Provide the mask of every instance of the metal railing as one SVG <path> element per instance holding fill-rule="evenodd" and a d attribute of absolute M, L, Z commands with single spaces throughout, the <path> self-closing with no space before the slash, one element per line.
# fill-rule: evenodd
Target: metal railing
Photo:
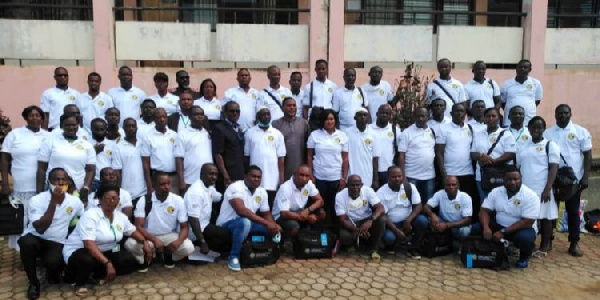
<path fill-rule="evenodd" d="M 28 3 L 23 1 L 3 2 L 0 3 L 0 18 L 13 19 L 46 20 L 79 20 L 88 21 L 93 20 L 92 4 L 92 0 L 73 0 L 69 1 L 63 1 L 62 5 L 59 1 L 46 1 L 49 3 Z"/>
<path fill-rule="evenodd" d="M 547 17 L 549 28 L 596 28 L 600 27 L 600 14 L 584 14 L 562 13 L 548 13 Z M 588 20 L 590 24 L 586 25 L 582 25 L 582 20 Z M 571 25 L 569 21 L 578 21 L 578 25 Z"/>

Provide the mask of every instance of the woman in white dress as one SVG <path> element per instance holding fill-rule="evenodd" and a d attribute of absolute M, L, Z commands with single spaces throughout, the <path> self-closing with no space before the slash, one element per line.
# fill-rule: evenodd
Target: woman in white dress
<path fill-rule="evenodd" d="M 535 191 L 540 198 L 541 202 L 539 217 L 538 217 L 541 235 L 541 241 L 539 251 L 544 252 L 549 252 L 552 248 L 552 236 L 553 230 L 552 221 L 558 218 L 558 209 L 552 191 L 552 185 L 556 177 L 560 156 L 560 150 L 558 145 L 551 141 L 544 139 L 543 134 L 546 128 L 546 122 L 542 117 L 536 116 L 529 121 L 528 127 L 531 137 L 517 152 L 517 164 L 521 171 L 523 184 Z"/>

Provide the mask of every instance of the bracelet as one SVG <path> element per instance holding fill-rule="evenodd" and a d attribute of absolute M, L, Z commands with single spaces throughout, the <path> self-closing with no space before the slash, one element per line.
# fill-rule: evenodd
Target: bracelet
<path fill-rule="evenodd" d="M 84 189 L 88 191 L 89 191 L 89 187 L 87 186 L 83 186 L 81 189 L 83 190 Z"/>
<path fill-rule="evenodd" d="M 109 263 L 113 263 L 112 262 L 111 260 L 107 260 L 104 264 L 105 266 L 109 264 Z"/>

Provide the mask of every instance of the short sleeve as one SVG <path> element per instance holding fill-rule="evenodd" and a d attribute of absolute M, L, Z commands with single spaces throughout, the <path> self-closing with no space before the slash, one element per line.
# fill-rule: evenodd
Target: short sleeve
<path fill-rule="evenodd" d="M 307 148 L 312 149 L 316 148 L 315 147 L 315 145 L 314 132 L 310 134 L 307 141 Z"/>
<path fill-rule="evenodd" d="M 365 195 L 367 198 L 367 200 L 371 206 L 381 203 L 380 199 L 379 198 L 373 189 L 369 187 L 362 187 L 365 188 Z M 420 197 L 419 200 L 420 202 Z"/>
<path fill-rule="evenodd" d="M 389 102 L 393 100 L 394 96 L 394 94 L 392 88 L 389 84 L 386 84 L 386 89 L 387 99 L 385 99 Z"/>
<path fill-rule="evenodd" d="M 175 142 L 174 149 L 173 153 L 174 157 L 178 157 L 183 158 L 185 153 L 185 152 L 182 139 L 180 135 L 179 134 L 175 134 Z"/>
<path fill-rule="evenodd" d="M 502 86 L 500 90 L 500 94 L 502 102 L 506 103 L 507 99 L 507 81 L 505 81 Z"/>
<path fill-rule="evenodd" d="M 88 214 L 83 215 L 81 219 L 79 220 L 77 225 L 79 233 L 81 240 L 95 241 L 97 233 L 98 227 L 97 221 L 90 217 L 91 216 L 88 212 Z"/>
<path fill-rule="evenodd" d="M 589 131 L 583 128 L 581 128 L 581 133 L 580 147 L 582 152 L 584 152 L 588 151 L 592 149 L 592 137 L 589 132 Z"/>
<path fill-rule="evenodd" d="M 123 221 L 123 232 L 125 236 L 130 236 L 136 231 L 136 227 L 129 221 L 127 217 L 123 215 L 124 216 Z"/>
<path fill-rule="evenodd" d="M 285 188 L 280 188 L 276 195 L 274 202 L 278 205 L 280 211 L 289 211 L 290 209 L 290 203 L 289 196 Z"/>
<path fill-rule="evenodd" d="M 439 199 L 441 196 L 441 192 L 436 192 L 432 197 L 432 198 L 427 201 L 427 205 L 431 207 L 431 208 L 435 208 L 439 206 L 440 199 Z"/>
<path fill-rule="evenodd" d="M 38 152 L 37 160 L 43 162 L 49 162 L 51 154 L 51 152 L 53 144 L 53 139 L 54 138 L 50 137 L 43 142 Z"/>
<path fill-rule="evenodd" d="M 340 110 L 340 98 L 339 94 L 336 89 L 333 94 L 332 101 L 332 108 L 334 111 L 339 112 Z"/>
<path fill-rule="evenodd" d="M 549 163 L 561 164 L 560 163 L 560 148 L 556 143 L 552 141 L 548 141 L 549 145 L 548 146 L 548 154 L 547 152 Z"/>
<path fill-rule="evenodd" d="M 429 83 L 426 87 L 425 98 L 425 103 L 427 104 L 431 104 L 433 96 L 433 89 L 432 87 L 433 83 Z"/>
<path fill-rule="evenodd" d="M 398 152 L 407 152 L 408 148 L 408 142 L 409 137 L 407 131 L 408 129 L 399 134 L 398 137 L 397 148 L 398 146 Z"/>
<path fill-rule="evenodd" d="M 540 82 L 541 81 L 536 80 L 535 83 L 536 88 L 535 95 L 535 101 L 541 101 L 543 97 L 543 88 Z"/>
<path fill-rule="evenodd" d="M 493 198 L 498 197 L 498 189 L 495 189 L 491 191 L 484 200 L 481 206 L 483 208 L 485 208 L 492 211 L 495 211 L 494 202 Z"/>
<path fill-rule="evenodd" d="M 43 216 L 47 209 L 47 205 L 46 207 L 42 207 L 41 202 L 43 196 L 45 192 L 39 194 L 33 198 L 29 201 L 29 207 L 27 211 L 28 219 L 30 223 L 32 223 L 38 220 Z"/>
<path fill-rule="evenodd" d="M 150 157 L 152 153 L 151 147 L 150 143 L 148 139 L 148 134 L 150 134 L 150 132 L 147 132 L 142 138 L 140 142 L 140 155 L 143 157 Z"/>
<path fill-rule="evenodd" d="M 120 200 L 121 208 L 133 207 L 132 199 L 130 194 L 127 192 L 120 194 Z"/>
<path fill-rule="evenodd" d="M 40 100 L 40 108 L 41 108 L 43 112 L 47 113 L 50 111 L 50 107 L 51 105 L 49 100 L 49 96 L 47 91 L 46 91 L 42 93 Z"/>
<path fill-rule="evenodd" d="M 506 153 L 515 153 L 517 152 L 516 143 L 514 138 L 511 133 L 507 129 L 506 131 L 502 138 L 502 144 L 503 152 Z"/>
<path fill-rule="evenodd" d="M 211 200 L 213 203 L 220 202 L 222 197 L 222 194 L 216 190 L 214 186 L 210 186 L 208 189 L 208 192 L 210 196 Z"/>
<path fill-rule="evenodd" d="M 187 211 L 186 207 L 182 198 L 178 197 L 178 199 L 176 200 L 178 203 L 179 209 L 177 217 L 178 222 L 181 223 L 188 222 L 188 218 Z"/>
<path fill-rule="evenodd" d="M 302 105 L 305 106 L 309 106 L 310 104 L 310 83 L 308 83 L 304 88 L 304 94 L 302 100 Z"/>
<path fill-rule="evenodd" d="M 310 197 L 313 197 L 319 194 L 319 190 L 316 187 L 313 182 L 309 180 L 309 182 L 307 184 L 308 192 Z"/>
<path fill-rule="evenodd" d="M 223 105 L 228 102 L 232 101 L 233 100 L 232 93 L 231 89 L 229 89 L 225 91 L 223 99 Z"/>
<path fill-rule="evenodd" d="M 465 89 L 463 85 L 461 85 L 463 84 L 459 85 L 459 97 L 458 102 L 463 102 L 467 101 L 467 97 Z"/>
<path fill-rule="evenodd" d="M 75 216 L 81 216 L 83 215 L 85 211 L 85 207 L 81 201 L 80 202 L 78 198 L 76 198 L 77 200 L 77 207 L 74 213 Z"/>
<path fill-rule="evenodd" d="M 263 201 L 261 201 L 259 209 L 260 212 L 266 212 L 270 211 L 269 204 L 267 200 L 268 198 L 268 196 L 265 190 L 264 189 L 261 193 L 261 198 L 262 196 Z"/>
<path fill-rule="evenodd" d="M 413 205 L 419 204 L 422 202 L 420 194 L 415 185 L 411 183 L 410 185 L 411 189 L 412 197 L 411 201 Z"/>
<path fill-rule="evenodd" d="M 446 144 L 446 131 L 443 124 L 442 124 L 439 129 L 437 133 L 436 131 L 436 144 Z"/>
<path fill-rule="evenodd" d="M 473 213 L 472 204 L 472 199 L 469 195 L 465 193 L 464 196 L 464 198 L 461 207 L 461 216 L 464 217 L 472 217 Z"/>
<path fill-rule="evenodd" d="M 538 218 L 540 209 L 540 200 L 538 196 L 534 192 L 530 192 L 529 194 L 528 192 L 528 197 L 530 197 L 529 201 L 522 201 L 522 203 L 525 202 L 523 207 L 522 209 L 522 213 L 521 217 L 523 218 L 532 219 L 536 220 Z"/>
<path fill-rule="evenodd" d="M 189 217 L 200 218 L 201 212 L 201 208 L 199 203 L 193 199 L 199 197 L 199 196 L 196 189 L 195 188 L 187 191 L 184 196 L 184 201 L 187 211 L 187 213 Z"/>
<path fill-rule="evenodd" d="M 116 146 L 115 145 L 113 153 L 112 162 L 111 164 L 113 169 L 117 170 L 121 170 L 123 165 L 122 159 L 121 156 L 121 151 L 120 147 Z"/>
<path fill-rule="evenodd" d="M 344 191 L 337 193 L 335 199 L 335 208 L 336 216 L 339 216 L 347 214 L 346 207 L 344 199 Z"/>
<path fill-rule="evenodd" d="M 144 218 L 146 217 L 145 210 L 146 201 L 145 197 L 141 197 L 137 203 L 133 213 L 135 218 Z"/>
<path fill-rule="evenodd" d="M 493 92 L 493 97 L 500 96 L 501 94 L 500 90 L 500 86 L 498 85 L 496 81 L 492 80 Z"/>
<path fill-rule="evenodd" d="M 342 144 L 342 152 L 348 152 L 349 150 L 349 142 L 348 138 L 346 134 L 342 132 L 343 133 Z"/>
<path fill-rule="evenodd" d="M 1 152 L 8 153 L 10 154 L 12 151 L 13 144 L 15 139 L 15 135 L 14 131 L 12 131 L 8 133 L 3 142 Z"/>
<path fill-rule="evenodd" d="M 234 199 L 244 199 L 244 195 L 243 191 L 239 190 L 234 186 L 231 186 L 231 185 L 226 189 L 224 200 L 226 201 L 230 201 Z"/>
<path fill-rule="evenodd" d="M 376 193 L 377 197 L 379 198 L 384 207 L 384 212 L 387 213 L 389 209 L 388 210 L 388 205 L 385 199 L 384 191 L 383 190 L 385 186 L 381 186 Z"/>
<path fill-rule="evenodd" d="M 86 154 L 87 156 L 86 161 L 86 165 L 95 165 L 96 163 L 96 154 L 94 149 L 90 144 L 89 147 L 86 147 Z"/>
<path fill-rule="evenodd" d="M 286 155 L 286 148 L 283 135 L 280 132 L 278 135 L 278 143 L 276 151 L 277 156 L 280 157 L 285 157 Z"/>

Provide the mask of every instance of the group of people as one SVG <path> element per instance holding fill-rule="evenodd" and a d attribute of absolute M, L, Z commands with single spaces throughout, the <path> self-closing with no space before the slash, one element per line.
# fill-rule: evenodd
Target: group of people
<path fill-rule="evenodd" d="M 395 124 L 394 94 L 380 67 L 370 68 L 370 81 L 358 88 L 355 69 L 344 69 L 342 88 L 327 78 L 329 64 L 324 60 L 316 61 L 316 77 L 302 88 L 302 73 L 292 72 L 289 89 L 281 85 L 281 70 L 274 65 L 267 69 L 269 85 L 260 91 L 252 87 L 249 69 L 240 69 L 237 74 L 238 86 L 225 91 L 223 100 L 217 99 L 217 85 L 210 79 L 203 80 L 198 91 L 189 87 L 189 74 L 183 70 L 176 73 L 177 89 L 168 90 L 168 75 L 160 72 L 153 77 L 157 93 L 150 97 L 133 85 L 132 69 L 125 66 L 118 70 L 119 86 L 102 93 L 100 73 L 88 74 L 88 91 L 80 93 L 69 87 L 68 69 L 58 66 L 53 74 L 57 85 L 43 92 L 40 106 L 29 106 L 21 113 L 28 125 L 10 131 L 1 148 L 2 193 L 25 205 L 25 233 L 10 238 L 9 244 L 19 251 L 30 284 L 27 297 L 34 300 L 40 296 L 40 282 L 36 273 L 37 257 L 41 257 L 49 283 L 73 282 L 77 295 L 85 295 L 87 282 L 102 282 L 133 271 L 146 272 L 150 263 L 158 259 L 168 269 L 195 251 L 226 253 L 229 269 L 239 272 L 241 245 L 251 232 L 291 240 L 302 228 L 334 228 L 339 234 L 342 250 L 363 247 L 374 261 L 380 261 L 380 248 L 406 247 L 410 256 L 419 259 L 419 245 L 428 231 L 449 232 L 459 239 L 475 233 L 492 240 L 510 239 L 521 250 L 517 266 L 525 269 L 535 247 L 536 231 L 541 232 L 540 252 L 552 250 L 552 221 L 557 218 L 557 205 L 551 188 L 559 165 L 571 165 L 579 179 L 580 191 L 564 203 L 569 217 L 569 253 L 580 257 L 578 213 L 581 190 L 587 188 L 592 146 L 590 132 L 571 122 L 571 108 L 564 103 L 555 108 L 556 125 L 546 130 L 546 121 L 535 114 L 542 97 L 541 82 L 529 76 L 532 64 L 526 60 L 518 62 L 516 75 L 500 86 L 485 76 L 486 66 L 480 60 L 473 65 L 474 78 L 465 85 L 450 76 L 451 62 L 444 58 L 437 63 L 439 76 L 426 87 L 426 106 L 414 110 L 415 123 L 403 130 Z M 481 182 L 481 168 L 507 165 L 502 186 L 491 189 Z"/>

